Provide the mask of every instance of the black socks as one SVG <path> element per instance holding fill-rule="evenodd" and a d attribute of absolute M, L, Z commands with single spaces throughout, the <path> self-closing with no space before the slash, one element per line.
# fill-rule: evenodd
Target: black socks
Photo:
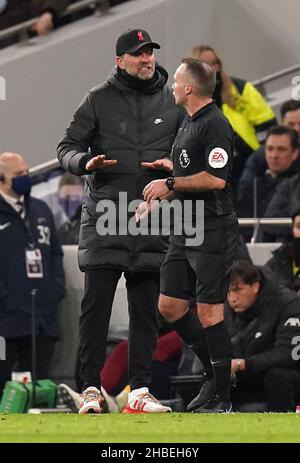
<path fill-rule="evenodd" d="M 208 348 L 216 382 L 216 392 L 225 403 L 230 401 L 231 371 L 231 341 L 226 327 L 224 321 L 222 321 L 214 325 L 208 327 L 204 329 L 207 338 Z"/>
<path fill-rule="evenodd" d="M 189 309 L 184 316 L 175 322 L 171 324 L 176 331 L 186 344 L 190 347 L 200 360 L 205 370 L 207 378 L 214 378 L 213 369 L 211 363 L 210 358 L 205 331 L 202 326 L 197 315 L 193 311 Z"/>
<path fill-rule="evenodd" d="M 202 363 L 208 379 L 215 378 L 216 386 L 216 392 L 224 402 L 230 402 L 230 397 L 229 399 L 231 380 L 231 343 L 228 331 L 223 321 L 209 327 L 203 328 L 196 314 L 189 309 L 182 318 L 171 324 L 183 340 L 193 351 L 198 357 Z"/>

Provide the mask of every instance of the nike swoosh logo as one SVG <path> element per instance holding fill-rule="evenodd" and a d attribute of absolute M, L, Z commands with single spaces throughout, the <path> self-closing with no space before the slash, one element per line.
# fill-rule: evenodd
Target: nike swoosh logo
<path fill-rule="evenodd" d="M 158 124 L 163 122 L 163 120 L 159 118 L 160 119 L 156 119 L 154 122 L 154 124 Z"/>
<path fill-rule="evenodd" d="M 9 222 L 7 223 L 6 223 L 2 225 L 0 225 L 0 231 L 3 230 L 8 227 L 11 223 Z"/>
<path fill-rule="evenodd" d="M 216 364 L 221 363 L 221 361 L 211 361 L 211 364 L 215 365 Z"/>

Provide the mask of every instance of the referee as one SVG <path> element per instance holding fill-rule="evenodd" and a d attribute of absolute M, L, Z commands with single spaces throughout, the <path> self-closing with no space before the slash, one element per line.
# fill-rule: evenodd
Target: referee
<path fill-rule="evenodd" d="M 161 313 L 196 354 L 204 366 L 206 377 L 199 393 L 187 407 L 187 411 L 203 413 L 210 412 L 231 412 L 230 394 L 231 348 L 230 338 L 224 323 L 223 307 L 228 287 L 228 271 L 234 259 L 239 242 L 239 230 L 237 218 L 233 210 L 230 186 L 233 157 L 234 136 L 231 126 L 211 98 L 215 87 L 216 78 L 215 71 L 206 62 L 191 58 L 184 58 L 174 74 L 173 94 L 176 104 L 184 107 L 187 113 L 172 148 L 173 176 L 166 179 L 154 180 L 144 188 L 144 199 L 149 203 L 157 198 L 176 199 L 180 201 L 184 212 L 182 220 L 183 233 L 177 236 L 173 230 L 170 240 L 170 246 L 161 273 L 161 289 L 159 308 Z M 199 223 L 199 207 L 204 201 L 204 210 L 202 224 L 204 233 L 202 243 L 191 240 L 185 229 L 187 221 L 197 228 Z M 198 317 L 188 309 L 188 300 L 196 294 Z M 188 199 L 192 206 L 189 218 L 185 208 Z"/>

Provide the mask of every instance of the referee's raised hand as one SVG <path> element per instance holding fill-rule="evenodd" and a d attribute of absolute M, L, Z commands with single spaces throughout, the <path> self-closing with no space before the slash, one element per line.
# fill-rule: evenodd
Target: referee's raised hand
<path fill-rule="evenodd" d="M 101 154 L 94 157 L 86 163 L 85 169 L 88 171 L 91 171 L 99 169 L 103 169 L 117 164 L 118 160 L 106 160 L 106 156 L 105 154 Z"/>

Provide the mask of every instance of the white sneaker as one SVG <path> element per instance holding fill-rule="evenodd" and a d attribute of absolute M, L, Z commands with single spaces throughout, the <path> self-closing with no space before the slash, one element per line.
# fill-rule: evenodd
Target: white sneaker
<path fill-rule="evenodd" d="M 101 410 L 101 405 L 103 401 L 103 397 L 101 395 L 100 391 L 95 387 L 88 387 L 80 396 L 80 408 L 78 413 L 80 414 L 95 413 L 101 413 L 102 409 Z"/>
<path fill-rule="evenodd" d="M 131 392 L 129 395 L 127 404 L 122 413 L 159 413 L 172 412 L 171 408 L 163 405 L 156 399 L 150 394 L 148 388 L 141 388 Z"/>
<path fill-rule="evenodd" d="M 74 412 L 77 413 L 80 407 L 80 394 L 75 391 L 70 387 L 67 385 L 63 383 L 62 383 L 58 385 L 57 390 L 57 405 L 64 406 L 71 409 L 73 413 Z"/>

